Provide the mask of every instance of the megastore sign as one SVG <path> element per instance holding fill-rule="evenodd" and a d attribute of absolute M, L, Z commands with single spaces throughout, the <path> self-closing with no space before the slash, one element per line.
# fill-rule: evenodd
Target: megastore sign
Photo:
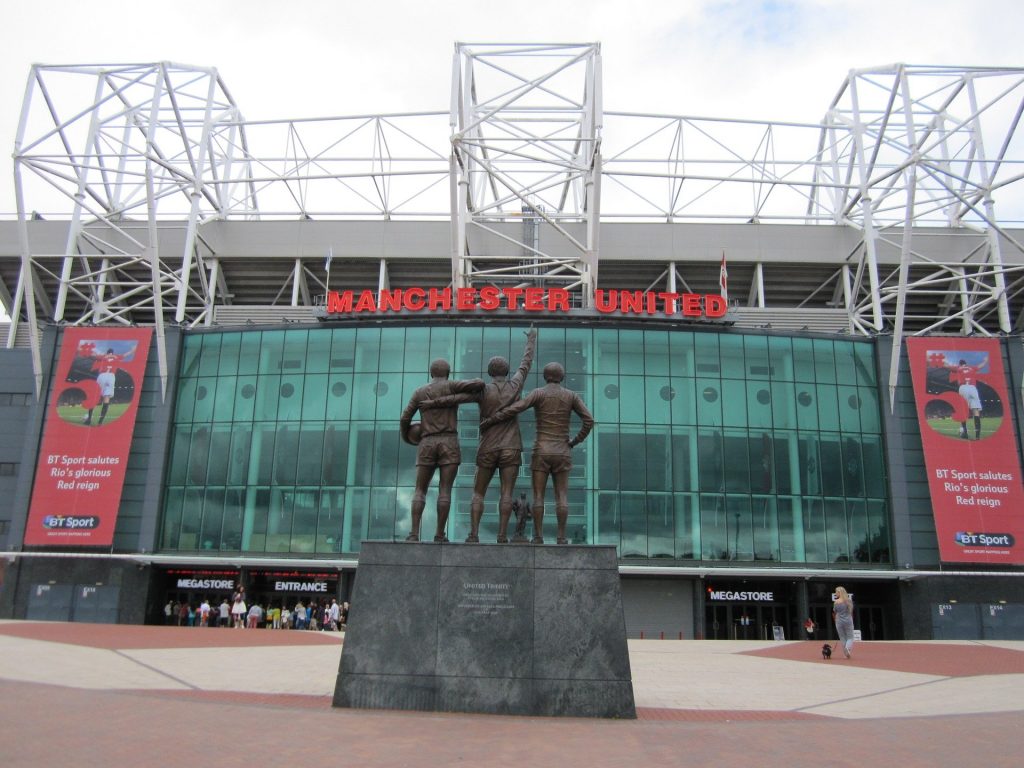
<path fill-rule="evenodd" d="M 716 590 L 708 588 L 709 599 L 713 601 L 732 601 L 755 602 L 774 602 L 774 595 L 773 591 L 748 591 Z"/>
<path fill-rule="evenodd" d="M 412 288 L 374 291 L 328 291 L 326 309 L 327 315 L 351 314 L 454 311 L 465 312 L 521 311 L 551 314 L 569 313 L 572 309 L 570 291 L 562 288 L 484 286 L 480 288 Z M 722 295 L 647 291 L 601 290 L 594 291 L 594 307 L 599 313 L 641 316 L 662 316 L 715 319 L 724 317 L 728 309 L 727 301 Z"/>

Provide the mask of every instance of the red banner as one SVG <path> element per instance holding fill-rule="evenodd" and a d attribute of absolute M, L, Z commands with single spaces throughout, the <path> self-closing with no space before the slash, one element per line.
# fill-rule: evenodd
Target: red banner
<path fill-rule="evenodd" d="M 949 562 L 1024 564 L 1024 491 L 1004 370 L 999 340 L 949 337 L 909 338 L 907 344 L 941 560 Z"/>
<path fill-rule="evenodd" d="M 67 328 L 64 333 L 42 439 L 24 541 L 25 545 L 74 546 L 109 546 L 112 542 L 151 336 L 151 329 Z"/>

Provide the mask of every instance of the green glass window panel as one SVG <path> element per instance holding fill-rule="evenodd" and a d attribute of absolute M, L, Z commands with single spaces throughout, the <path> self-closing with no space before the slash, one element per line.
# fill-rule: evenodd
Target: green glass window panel
<path fill-rule="evenodd" d="M 842 496 L 844 491 L 844 471 L 841 448 L 838 436 L 833 434 L 824 434 L 820 436 L 819 448 L 822 484 L 822 494 L 833 496 Z"/>
<path fill-rule="evenodd" d="M 621 512 L 619 554 L 621 558 L 646 558 L 648 554 L 648 542 L 646 494 L 622 492 L 619 497 L 619 505 Z"/>
<path fill-rule="evenodd" d="M 729 531 L 726 524 L 727 517 L 725 497 L 719 494 L 701 494 L 700 502 L 701 559 L 707 561 L 728 560 L 730 555 Z"/>
<path fill-rule="evenodd" d="M 774 482 L 774 489 L 776 493 L 789 494 L 796 492 L 800 486 L 799 467 L 799 444 L 796 432 L 786 432 L 774 431 L 773 436 L 773 444 L 772 455 Z"/>
<path fill-rule="evenodd" d="M 773 416 L 774 406 L 772 398 L 772 386 L 766 381 L 747 381 L 746 386 L 747 421 L 750 427 L 754 428 L 758 427 L 771 428 L 773 424 Z"/>
<path fill-rule="evenodd" d="M 350 468 L 349 482 L 354 485 L 363 486 L 372 486 L 372 475 L 374 456 L 374 448 L 375 426 L 372 422 L 353 422 L 352 427 L 354 440 L 350 445 Z"/>
<path fill-rule="evenodd" d="M 294 496 L 293 517 L 290 549 L 291 553 L 311 553 L 315 552 L 317 525 L 320 504 L 319 499 L 319 488 L 302 488 L 296 490 Z"/>
<path fill-rule="evenodd" d="M 620 458 L 618 430 L 613 427 L 607 427 L 599 423 L 589 439 L 593 441 L 596 447 L 597 465 L 596 487 L 605 490 L 615 490 L 619 488 L 619 464 Z"/>
<path fill-rule="evenodd" d="M 669 382 L 671 399 L 670 406 L 672 424 L 680 425 L 695 425 L 697 418 L 696 404 L 693 378 L 673 377 Z"/>
<path fill-rule="evenodd" d="M 676 531 L 675 554 L 678 559 L 693 560 L 700 560 L 700 520 L 698 496 L 689 494 L 675 494 L 673 498 L 675 513 L 675 519 Z"/>
<path fill-rule="evenodd" d="M 797 403 L 794 385 L 787 382 L 772 382 L 769 389 L 770 397 L 770 404 L 772 425 L 777 429 L 794 429 L 798 426 L 797 421 Z M 760 404 L 757 394 L 755 392 L 755 400 Z"/>
<path fill-rule="evenodd" d="M 592 331 L 588 328 L 566 328 L 565 333 L 565 340 L 567 353 L 566 364 L 568 369 L 588 380 L 594 369 L 594 361 L 592 345 Z M 511 364 L 515 365 L 521 352 L 521 347 L 525 342 L 525 335 L 518 336 L 520 348 L 515 354 L 516 360 Z"/>
<path fill-rule="evenodd" d="M 569 512 L 566 529 L 567 537 L 571 544 L 586 544 L 590 543 L 589 511 L 591 507 L 591 493 L 583 489 L 570 489 L 568 494 Z"/>
<path fill-rule="evenodd" d="M 779 562 L 780 558 L 780 543 L 778 517 L 775 497 L 754 495 L 751 500 L 752 525 L 754 556 L 755 561 Z"/>
<path fill-rule="evenodd" d="M 224 488 L 208 488 L 205 495 L 202 522 L 199 537 L 199 548 L 206 551 L 213 550 L 220 550 L 223 521 Z"/>
<path fill-rule="evenodd" d="M 596 532 L 595 543 L 599 544 L 620 546 L 620 530 L 619 497 L 618 492 L 605 492 L 597 494 Z"/>
<path fill-rule="evenodd" d="M 265 549 L 268 553 L 285 553 L 290 551 L 291 543 L 291 535 L 294 506 L 294 493 L 293 489 L 275 488 L 270 488 L 270 504 L 267 517 L 267 531 Z"/>
<path fill-rule="evenodd" d="M 484 378 L 486 371 L 486 359 L 484 355 L 482 336 L 482 327 L 461 327 L 456 329 L 456 355 L 454 360 L 450 361 L 453 372 L 453 378 Z"/>
<path fill-rule="evenodd" d="M 697 376 L 711 376 L 719 379 L 722 370 L 719 355 L 719 334 L 703 332 L 694 334 L 696 370 Z"/>
<path fill-rule="evenodd" d="M 199 488 L 186 488 L 183 501 L 179 542 L 179 549 L 190 551 L 199 550 L 199 534 L 202 516 L 203 490 Z"/>
<path fill-rule="evenodd" d="M 760 433 L 752 432 L 747 442 L 749 453 L 750 483 L 752 492 L 771 493 L 774 488 L 774 471 L 773 442 L 771 434 L 766 431 Z"/>
<path fill-rule="evenodd" d="M 402 396 L 403 375 L 399 373 L 381 373 L 374 387 L 374 394 L 376 398 L 375 407 L 375 412 L 377 420 L 398 420 L 406 403 Z"/>
<path fill-rule="evenodd" d="M 259 369 L 260 355 L 260 349 L 262 338 L 261 332 L 244 332 L 241 336 L 238 373 L 241 375 L 250 375 L 258 373 Z"/>
<path fill-rule="evenodd" d="M 353 415 L 360 418 L 371 418 L 377 411 L 377 384 L 379 379 L 377 373 L 361 373 L 353 375 L 352 411 Z M 427 383 L 428 379 L 422 382 Z"/>
<path fill-rule="evenodd" d="M 378 428 L 374 445 L 375 457 L 373 471 L 373 485 L 378 486 L 395 486 L 398 482 L 398 462 L 400 438 L 397 421 L 386 424 L 378 423 Z M 473 462 L 467 461 L 465 454 L 463 460 L 465 469 L 472 472 Z"/>
<path fill-rule="evenodd" d="M 786 337 L 769 336 L 768 341 L 768 353 L 771 378 L 775 381 L 794 381 L 794 366 L 792 340 Z"/>
<path fill-rule="evenodd" d="M 869 500 L 867 504 L 868 523 L 870 535 L 869 544 L 871 562 L 882 563 L 891 563 L 892 561 L 887 505 L 884 500 L 877 501 Z"/>
<path fill-rule="evenodd" d="M 649 428 L 645 434 L 646 452 L 646 491 L 671 491 L 672 465 L 672 456 L 670 446 L 670 435 L 667 427 L 659 428 Z"/>
<path fill-rule="evenodd" d="M 725 491 L 739 493 L 748 493 L 751 487 L 748 439 L 747 433 L 735 430 L 725 432 L 723 444 Z"/>
<path fill-rule="evenodd" d="M 842 384 L 855 385 L 858 378 L 856 367 L 855 343 L 847 341 L 834 341 L 833 346 L 835 361 L 835 372 L 836 382 Z"/>
<path fill-rule="evenodd" d="M 329 378 L 327 374 L 307 374 L 303 381 L 301 408 L 301 420 L 306 421 L 323 421 L 326 415 L 327 398 Z"/>
<path fill-rule="evenodd" d="M 744 354 L 744 336 L 724 334 L 720 338 L 720 356 L 723 378 L 742 379 L 746 378 L 746 374 Z"/>
<path fill-rule="evenodd" d="M 329 372 L 333 374 L 350 373 L 355 369 L 355 351 L 356 329 L 352 328 L 337 328 L 332 330 L 330 359 L 329 360 Z"/>
<path fill-rule="evenodd" d="M 644 378 L 645 402 L 645 421 L 649 426 L 668 425 L 671 421 L 671 402 L 676 397 L 669 378 L 657 376 L 649 376 Z"/>
<path fill-rule="evenodd" d="M 252 441 L 252 451 L 250 455 L 250 476 L 254 468 L 256 472 L 254 482 L 258 485 L 270 485 L 273 481 L 273 474 L 276 431 L 276 424 L 260 424 L 255 426 Z M 250 483 L 254 478 L 250 477 Z"/>
<path fill-rule="evenodd" d="M 290 424 L 279 424 L 276 436 L 275 445 L 274 477 L 273 482 L 277 485 L 291 485 L 295 484 L 297 462 L 298 458 L 300 429 L 297 423 Z"/>
<path fill-rule="evenodd" d="M 838 431 L 840 427 L 838 412 L 839 408 L 837 387 L 819 384 L 816 388 L 816 397 L 818 408 L 818 428 L 822 430 Z"/>
<path fill-rule="evenodd" d="M 397 459 L 398 467 L 397 481 L 399 485 L 404 485 L 413 486 L 415 483 L 417 450 L 415 446 L 408 445 L 399 438 L 397 443 L 398 449 Z M 467 463 L 464 457 L 463 462 L 467 469 L 473 465 Z M 396 424 L 395 429 L 399 429 Z"/>
<path fill-rule="evenodd" d="M 802 430 L 817 430 L 819 423 L 818 418 L 817 387 L 804 383 L 797 383 L 796 388 L 796 408 L 797 426 Z"/>
<path fill-rule="evenodd" d="M 221 376 L 233 376 L 237 374 L 239 365 L 240 356 L 241 334 L 236 333 L 222 334 L 222 339 L 219 364 L 217 374 Z"/>
<path fill-rule="evenodd" d="M 217 376 L 219 365 L 222 336 L 221 334 L 203 334 L 202 350 L 199 362 L 198 376 Z"/>
<path fill-rule="evenodd" d="M 269 508 L 271 501 L 271 492 L 269 487 L 249 487 L 246 491 L 242 533 L 242 551 L 265 552 L 268 527 Z"/>
<path fill-rule="evenodd" d="M 716 426 L 722 425 L 722 382 L 718 379 L 696 379 L 696 394 L 695 398 L 697 415 L 697 423 L 701 425 Z"/>
<path fill-rule="evenodd" d="M 720 492 L 724 489 L 723 466 L 723 450 L 721 433 L 717 431 L 701 430 L 698 434 L 698 469 L 699 487 L 701 491 Z"/>
<path fill-rule="evenodd" d="M 802 500 L 798 498 L 779 496 L 777 500 L 779 537 L 780 545 L 780 561 L 785 562 L 805 562 L 805 557 L 803 539 L 803 527 Z"/>
<path fill-rule="evenodd" d="M 597 422 L 602 423 L 617 423 L 620 419 L 620 410 L 621 392 L 617 376 L 595 376 L 594 381 L 594 401 L 589 405 Z"/>
<path fill-rule="evenodd" d="M 343 552 L 357 552 L 365 536 L 365 532 L 368 524 L 367 516 L 370 508 L 370 494 L 368 488 L 349 488 L 347 494 L 345 505 L 347 513 L 343 523 Z"/>
<path fill-rule="evenodd" d="M 672 457 L 672 488 L 676 491 L 689 491 L 696 490 L 697 474 L 697 451 L 696 428 L 684 429 L 675 426 L 671 435 Z"/>
<path fill-rule="evenodd" d="M 204 485 L 206 481 L 209 458 L 210 429 L 204 426 L 195 429 L 192 435 L 189 457 L 188 484 L 196 486 Z"/>
<path fill-rule="evenodd" d="M 309 331 L 307 345 L 305 368 L 306 373 L 328 373 L 330 369 L 331 348 L 332 342 L 332 333 L 330 329 L 318 329 Z"/>
<path fill-rule="evenodd" d="M 687 377 L 692 379 L 696 373 L 694 346 L 694 334 L 689 332 L 671 332 L 669 336 L 671 363 L 671 374 L 675 377 Z"/>
<path fill-rule="evenodd" d="M 202 377 L 197 380 L 197 385 L 195 395 L 195 405 L 192 417 L 193 422 L 206 423 L 212 421 L 213 412 L 217 382 L 216 377 Z"/>
<path fill-rule="evenodd" d="M 238 424 L 234 426 L 231 439 L 231 450 L 228 468 L 228 485 L 245 485 L 248 481 L 250 455 L 252 448 L 252 430 L 250 426 Z"/>
<path fill-rule="evenodd" d="M 405 366 L 405 352 L 408 347 L 406 343 L 406 329 L 401 327 L 380 328 L 378 343 L 379 347 L 379 371 L 386 372 L 402 372 Z M 361 345 L 364 340 L 361 333 L 359 339 Z M 372 369 L 360 368 L 361 371 Z"/>
<path fill-rule="evenodd" d="M 253 418 L 259 383 L 258 376 L 241 376 L 234 380 L 235 386 L 235 392 L 233 418 L 237 422 L 252 422 Z"/>
<path fill-rule="evenodd" d="M 407 373 L 416 372 L 427 374 L 431 360 L 429 356 L 430 328 L 424 327 L 411 327 L 404 329 L 404 348 L 401 353 L 402 367 L 394 370 L 402 370 Z M 385 336 L 394 329 L 384 329 Z"/>
<path fill-rule="evenodd" d="M 644 434 L 635 432 L 631 433 L 622 432 L 619 437 L 620 441 L 620 488 L 624 490 L 644 490 L 646 485 L 646 442 Z"/>
<path fill-rule="evenodd" d="M 723 424 L 727 426 L 746 427 L 748 422 L 747 409 L 747 398 L 746 383 L 741 380 L 735 380 L 723 379 L 721 383 L 722 389 L 722 401 Z"/>
<path fill-rule="evenodd" d="M 194 335 L 185 337 L 182 350 L 182 357 L 180 369 L 182 378 L 191 378 L 199 375 L 200 356 L 202 349 L 202 341 L 203 337 L 200 335 Z"/>
<path fill-rule="evenodd" d="M 667 331 L 643 331 L 643 337 L 644 365 L 643 372 L 648 375 L 667 376 L 670 372 L 669 335 Z"/>
<path fill-rule="evenodd" d="M 226 488 L 224 499 L 224 512 L 221 550 L 241 551 L 242 530 L 244 509 L 245 488 Z"/>
<path fill-rule="evenodd" d="M 850 561 L 849 530 L 846 515 L 846 505 L 842 499 L 826 498 L 824 502 L 827 555 L 827 561 L 831 563 L 845 563 Z"/>
<path fill-rule="evenodd" d="M 860 413 L 864 403 L 860 400 L 860 393 L 856 387 L 839 386 L 836 393 L 839 398 L 839 427 L 845 432 L 860 432 Z"/>
<path fill-rule="evenodd" d="M 223 485 L 227 483 L 228 470 L 230 457 L 231 437 L 230 425 L 217 425 L 212 428 L 210 450 L 206 483 L 210 485 Z"/>
<path fill-rule="evenodd" d="M 753 530 L 750 497 L 743 495 L 731 495 L 726 496 L 726 515 L 727 537 L 730 545 L 731 559 L 737 561 L 752 561 L 754 557 Z"/>
<path fill-rule="evenodd" d="M 295 481 L 296 485 L 318 485 L 323 477 L 323 470 L 322 461 L 324 442 L 324 431 L 319 425 L 312 427 L 304 425 L 299 434 Z"/>
<path fill-rule="evenodd" d="M 179 541 L 182 513 L 182 507 L 184 496 L 184 488 L 168 488 L 165 498 L 161 531 L 161 545 L 164 550 L 179 550 Z"/>
<path fill-rule="evenodd" d="M 799 437 L 798 456 L 799 461 L 797 478 L 799 485 L 793 490 L 797 493 L 802 493 L 806 495 L 818 495 L 822 494 L 820 468 L 819 464 L 818 441 L 816 436 L 803 433 Z"/>
<path fill-rule="evenodd" d="M 594 333 L 594 348 L 595 352 L 594 367 L 594 374 L 614 375 L 619 373 L 619 358 L 618 354 L 619 338 L 619 332 L 614 330 L 596 329 Z"/>
<path fill-rule="evenodd" d="M 766 380 L 772 375 L 768 347 L 768 337 L 764 336 L 746 335 L 744 339 L 744 353 L 746 364 L 746 377 L 750 379 Z"/>
<path fill-rule="evenodd" d="M 400 533 L 396 529 L 397 494 L 395 488 L 373 488 L 371 492 L 371 508 L 369 512 L 367 538 L 389 540 L 397 537 Z M 432 521 L 429 529 L 424 529 L 423 533 L 431 535 L 436 523 Z"/>
<path fill-rule="evenodd" d="M 860 401 L 860 406 L 859 413 L 861 425 L 861 430 L 866 433 L 874 433 L 876 434 L 881 432 L 880 420 L 880 407 L 877 390 L 864 387 L 858 387 L 857 394 Z"/>
<path fill-rule="evenodd" d="M 815 361 L 813 344 L 811 339 L 799 338 L 792 339 L 794 380 L 798 382 L 815 382 Z"/>
<path fill-rule="evenodd" d="M 847 517 L 849 529 L 849 540 L 851 552 L 850 558 L 852 562 L 861 563 L 870 563 L 870 538 L 866 503 L 856 500 L 847 500 Z"/>
<path fill-rule="evenodd" d="M 815 371 L 815 378 L 818 383 L 836 383 L 836 362 L 833 341 L 824 339 L 813 339 L 813 348 Z"/>
<path fill-rule="evenodd" d="M 874 354 L 874 347 L 872 344 L 858 343 L 854 345 L 854 353 L 856 361 L 857 381 L 860 385 L 873 388 L 877 387 L 877 381 L 876 366 Z"/>
<path fill-rule="evenodd" d="M 278 417 L 278 411 L 281 387 L 281 377 L 276 375 L 263 375 L 258 378 L 257 390 L 254 400 L 253 420 L 258 422 L 263 421 L 276 421 Z"/>
<path fill-rule="evenodd" d="M 826 545 L 826 522 L 823 499 L 806 499 L 804 506 L 804 543 L 806 562 L 828 563 L 828 555 Z"/>
<path fill-rule="evenodd" d="M 212 420 L 216 422 L 227 422 L 232 421 L 236 396 L 236 388 L 237 382 L 234 376 L 224 376 L 216 379 L 216 393 L 214 397 Z"/>
<path fill-rule="evenodd" d="M 295 421 L 300 419 L 302 415 L 304 377 L 300 375 L 287 375 L 281 377 L 277 418 L 282 421 Z"/>
<path fill-rule="evenodd" d="M 860 497 L 864 495 L 863 462 L 860 443 L 857 438 L 847 437 L 841 442 L 842 463 L 844 478 L 844 494 L 849 497 Z"/>
<path fill-rule="evenodd" d="M 570 365 L 566 355 L 565 336 L 565 328 L 558 328 L 545 327 L 538 332 L 536 358 L 538 365 L 534 367 L 541 382 L 543 366 L 550 362 L 560 362 L 568 370 Z"/>
<path fill-rule="evenodd" d="M 430 329 L 428 364 L 424 371 L 425 375 L 429 366 L 429 362 L 439 358 L 444 359 L 450 362 L 454 359 L 455 353 L 455 329 L 450 327 L 435 327 Z"/>
<path fill-rule="evenodd" d="M 259 356 L 259 365 L 258 372 L 262 374 L 271 374 L 280 375 L 284 342 L 284 331 L 264 331 L 262 335 Z"/>
<path fill-rule="evenodd" d="M 329 486 L 341 486 L 349 484 L 349 451 L 350 433 L 347 422 L 340 423 L 329 423 L 325 425 L 324 436 L 323 465 L 323 475 L 324 483 Z"/>
<path fill-rule="evenodd" d="M 521 358 L 525 341 L 525 336 L 520 334 L 517 328 L 514 334 L 511 329 L 506 327 L 485 326 L 482 330 L 482 345 L 481 370 L 480 377 L 489 380 L 485 369 L 492 357 L 503 357 L 509 361 L 510 375 L 515 372 Z M 534 365 L 538 364 L 535 359 Z M 513 339 L 515 348 L 513 350 Z"/>
<path fill-rule="evenodd" d="M 196 400 L 196 393 L 198 386 L 198 380 L 194 378 L 181 380 L 179 384 L 175 410 L 175 424 L 182 424 L 192 422 Z"/>
<path fill-rule="evenodd" d="M 183 485 L 187 482 L 189 463 L 188 459 L 192 436 L 192 429 L 188 426 L 179 426 L 174 428 L 167 479 L 167 484 L 172 486 Z"/>
<path fill-rule="evenodd" d="M 344 512 L 344 506 L 345 492 L 336 489 L 328 490 L 324 489 L 320 495 L 320 511 L 318 519 L 316 551 L 320 553 L 339 553 L 343 551 L 342 528 Z"/>
<path fill-rule="evenodd" d="M 620 410 L 620 422 L 625 423 L 638 424 L 645 423 L 644 394 L 644 379 L 639 376 L 620 376 L 619 380 Z"/>
<path fill-rule="evenodd" d="M 308 330 L 304 329 L 292 329 L 286 331 L 284 340 L 281 369 L 281 374 L 291 374 L 300 373 L 306 370 Z"/>
<path fill-rule="evenodd" d="M 674 498 L 668 494 L 648 494 L 646 500 L 648 548 L 648 557 L 653 558 L 675 558 L 675 535 L 676 527 Z"/>
<path fill-rule="evenodd" d="M 331 374 L 328 379 L 326 397 L 326 419 L 331 420 L 346 420 L 350 417 L 353 393 L 353 376 L 349 374 Z"/>
<path fill-rule="evenodd" d="M 875 498 L 885 498 L 887 494 L 884 455 L 881 437 L 864 435 L 861 439 L 863 480 L 865 495 Z"/>

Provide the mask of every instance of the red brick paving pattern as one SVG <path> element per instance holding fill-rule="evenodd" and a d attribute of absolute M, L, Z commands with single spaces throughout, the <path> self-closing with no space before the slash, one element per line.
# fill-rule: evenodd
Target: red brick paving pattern
<path fill-rule="evenodd" d="M 881 643 L 862 642 L 855 644 L 852 659 L 844 659 L 841 649 L 836 648 L 830 661 L 823 660 L 821 654 L 822 642 L 807 641 L 796 643 L 788 643 L 743 653 L 747 655 L 829 665 L 844 665 L 947 677 L 955 677 L 1000 674 L 1024 674 L 1024 652 L 970 642 L 958 643 L 891 642 Z"/>

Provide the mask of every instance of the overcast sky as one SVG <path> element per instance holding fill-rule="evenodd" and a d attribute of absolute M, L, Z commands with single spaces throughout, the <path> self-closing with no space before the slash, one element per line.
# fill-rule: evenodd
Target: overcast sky
<path fill-rule="evenodd" d="M 1019 0 L 861 0 L 719 1 L 703 0 L 520 0 L 469 2 L 389 0 L 363 1 L 176 0 L 170 3 L 141 0 L 40 0 L 5 4 L 3 44 L 0 53 L 0 143 L 11 149 L 31 64 L 112 64 L 169 60 L 185 64 L 216 67 L 248 120 L 448 109 L 453 42 L 601 42 L 606 110 L 815 122 L 820 119 L 850 69 L 897 63 L 978 66 L 1023 66 L 1024 3 Z M 9 159 L 0 179 L 0 215 L 15 211 Z"/>

